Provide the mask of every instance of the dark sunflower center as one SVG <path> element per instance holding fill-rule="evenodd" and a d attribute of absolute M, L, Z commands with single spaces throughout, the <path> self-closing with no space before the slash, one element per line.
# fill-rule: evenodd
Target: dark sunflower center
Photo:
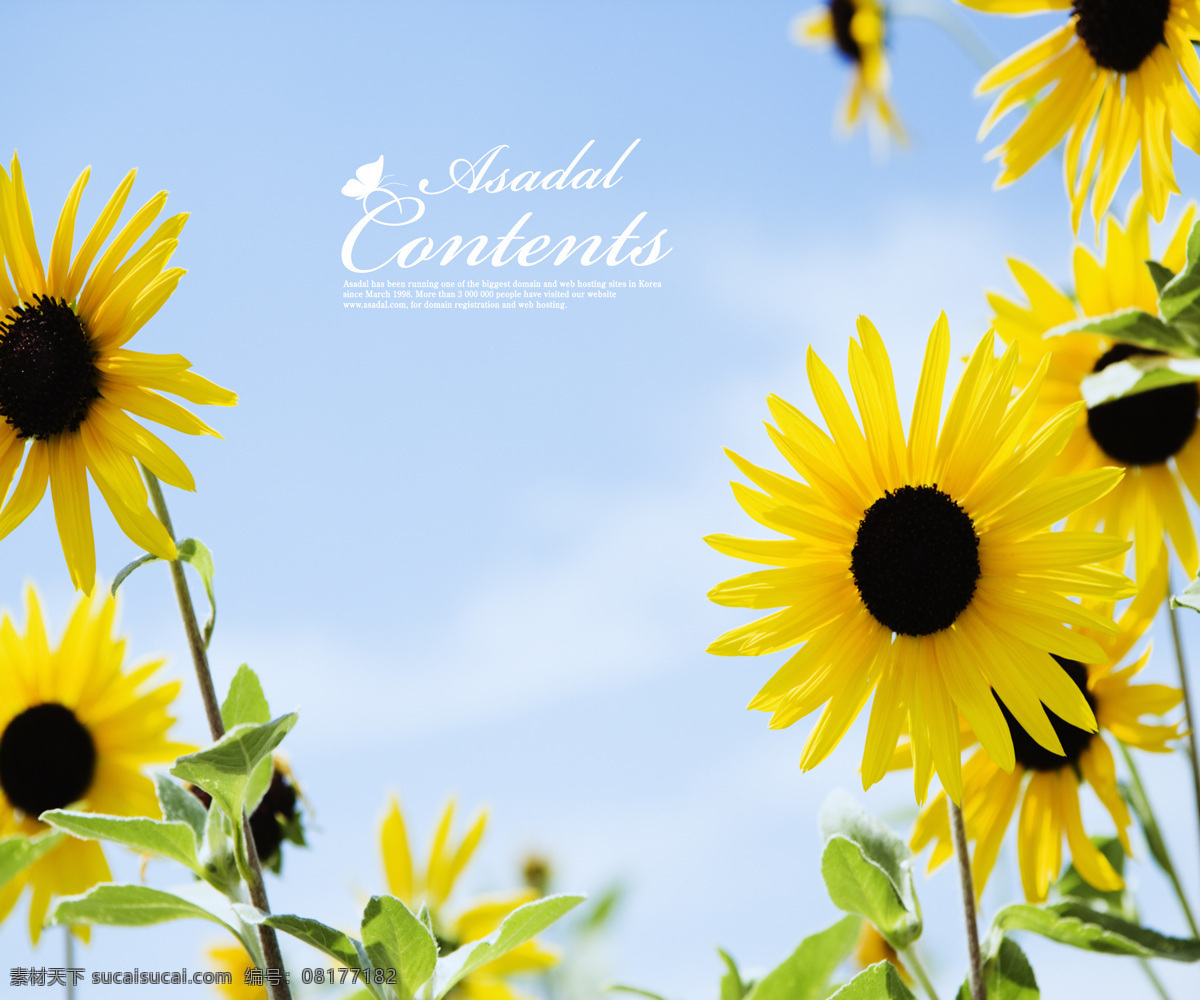
<path fill-rule="evenodd" d="M 1088 429 L 1099 447 L 1111 458 L 1127 465 L 1151 465 L 1164 462 L 1178 452 L 1189 440 L 1195 428 L 1200 396 L 1195 382 L 1189 382 L 1151 390 L 1101 404 L 1088 410 Z M 1119 342 L 1098 359 L 1092 371 L 1098 372 L 1110 365 L 1136 355 L 1155 356 L 1164 353 Z"/>
<path fill-rule="evenodd" d="M 92 782 L 96 761 L 96 750 L 91 735 L 69 708 L 57 703 L 43 703 L 27 709 L 13 718 L 0 736 L 0 785 L 11 804 L 29 816 L 36 817 L 46 810 L 65 807 L 81 798 Z"/>
<path fill-rule="evenodd" d="M 864 605 L 880 623 L 898 634 L 927 635 L 949 627 L 970 603 L 980 571 L 978 555 L 979 540 L 969 515 L 953 500 L 934 486 L 905 486 L 880 498 L 866 511 L 860 523 L 851 557 L 851 570 Z"/>
<path fill-rule="evenodd" d="M 857 6 L 854 0 L 830 0 L 829 4 L 834 38 L 836 46 L 841 53 L 849 60 L 856 63 L 861 62 L 862 56 L 860 46 L 851 33 L 851 23 L 857 11 Z"/>
<path fill-rule="evenodd" d="M 1062 745 L 1066 756 L 1061 756 L 1042 746 L 1023 729 L 1006 707 L 997 699 L 1009 727 L 1013 743 L 1016 761 L 1027 769 L 1042 771 L 1055 771 L 1065 766 L 1074 766 L 1095 735 L 1066 722 L 1047 708 L 1046 713 Z M 1087 668 L 1077 661 L 1054 655 L 1054 659 L 1060 664 L 1083 694 L 1090 707 L 1095 711 L 1095 702 L 1087 688 Z"/>
<path fill-rule="evenodd" d="M 250 823 L 257 853 L 263 864 L 269 864 L 280 849 L 284 835 L 284 825 L 296 818 L 297 794 L 294 787 L 279 770 L 275 770 L 270 784 L 260 803 L 251 816 Z"/>
<path fill-rule="evenodd" d="M 46 438 L 63 432 L 76 430 L 84 419 L 92 402 L 99 396 L 95 352 L 80 319 L 63 300 L 35 296 L 33 305 L 17 305 L 0 324 L 0 412 L 21 438 Z"/>
<path fill-rule="evenodd" d="M 1099 67 L 1123 73 L 1130 73 L 1138 69 L 1157 45 L 1165 44 L 1164 26 L 1170 12 L 1170 0 L 1074 0 L 1072 6 L 1076 19 L 1075 31 Z"/>

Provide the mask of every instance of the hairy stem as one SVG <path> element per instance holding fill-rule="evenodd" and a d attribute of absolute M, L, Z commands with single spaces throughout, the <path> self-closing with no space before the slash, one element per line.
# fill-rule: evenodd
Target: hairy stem
<path fill-rule="evenodd" d="M 987 1000 L 982 970 L 982 960 L 978 935 L 974 888 L 967 842 L 961 808 L 952 800 L 948 800 L 949 814 L 960 877 L 969 956 L 969 976 L 972 1000 Z"/>
<path fill-rule="evenodd" d="M 175 591 L 199 686 L 212 739 L 219 740 L 225 731 L 208 661 L 207 653 L 187 584 L 182 562 L 177 559 L 169 563 Z M 258 932 L 267 968 L 281 971 L 280 981 L 269 985 L 272 1000 L 292 1000 L 277 936 L 273 928 L 259 924 Z M 262 912 L 269 913 L 270 909 L 261 867 L 248 819 L 243 811 L 242 822 L 249 864 L 248 888 L 252 904 Z M 144 464 L 142 469 L 157 517 L 174 541 L 175 534 L 158 479 Z"/>

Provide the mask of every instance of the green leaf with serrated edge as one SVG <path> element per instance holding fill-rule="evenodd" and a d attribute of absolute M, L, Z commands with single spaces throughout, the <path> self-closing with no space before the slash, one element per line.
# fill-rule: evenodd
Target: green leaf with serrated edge
<path fill-rule="evenodd" d="M 1118 311 L 1103 317 L 1086 317 L 1052 328 L 1043 334 L 1043 340 L 1080 332 L 1096 333 L 1152 349 L 1192 356 L 1197 354 L 1195 346 L 1179 329 L 1156 316 L 1136 308 L 1131 308 Z"/>
<path fill-rule="evenodd" d="M 819 1000 L 826 995 L 830 979 L 836 970 L 852 951 L 861 931 L 862 921 L 856 916 L 847 916 L 822 932 L 805 938 L 787 959 L 763 977 L 750 992 L 747 1000 Z"/>
<path fill-rule="evenodd" d="M 61 899 L 54 908 L 51 923 L 72 925 L 89 924 L 116 926 L 147 926 L 179 919 L 202 919 L 221 925 L 236 936 L 237 932 L 231 924 L 205 907 L 174 893 L 141 885 L 100 884 L 83 894 Z"/>
<path fill-rule="evenodd" d="M 1147 267 L 1156 286 L 1157 291 L 1161 294 L 1164 288 L 1175 276 L 1175 272 L 1159 262 L 1151 260 L 1147 260 L 1144 262 Z"/>
<path fill-rule="evenodd" d="M 159 557 L 152 554 L 146 554 L 129 563 L 120 570 L 115 577 L 110 589 L 110 593 L 115 597 L 119 587 L 130 574 L 141 566 L 154 561 L 158 561 Z"/>
<path fill-rule="evenodd" d="M 204 646 L 208 648 L 215 625 L 216 605 L 212 582 L 214 571 L 214 565 L 211 554 L 204 544 L 197 539 L 189 538 L 177 543 L 178 556 L 180 560 L 189 564 L 198 572 L 202 580 L 210 606 L 210 616 L 203 629 Z"/>
<path fill-rule="evenodd" d="M 397 898 L 389 895 L 372 896 L 363 912 L 361 928 L 363 946 L 374 968 L 396 972 L 395 989 L 400 1000 L 409 1000 L 430 978 L 437 962 L 438 949 L 435 937 L 428 927 Z"/>
<path fill-rule="evenodd" d="M 1173 385 L 1193 383 L 1200 379 L 1200 359 L 1194 358 L 1181 359 L 1160 355 L 1150 356 L 1134 356 L 1106 367 L 1101 371 L 1084 377 L 1080 384 L 1081 395 L 1090 409 L 1106 402 Z"/>
<path fill-rule="evenodd" d="M 242 664 L 233 677 L 226 697 L 221 707 L 222 721 L 227 731 L 241 724 L 264 724 L 270 720 L 269 706 L 256 673 L 246 664 Z M 248 814 L 252 814 L 269 787 L 273 771 L 273 760 L 269 757 L 257 766 L 247 787 L 245 799 L 245 808 Z"/>
<path fill-rule="evenodd" d="M 831 1000 L 916 1000 L 914 995 L 903 982 L 894 966 L 885 961 L 869 967 L 832 995 Z"/>
<path fill-rule="evenodd" d="M 194 829 L 185 822 L 156 820 L 143 817 L 123 817 L 64 810 L 49 810 L 40 817 L 42 821 L 82 839 L 109 841 L 172 860 L 184 865 L 196 874 L 203 876 L 205 872 L 197 856 L 197 843 Z"/>
<path fill-rule="evenodd" d="M 1188 238 L 1186 263 L 1184 269 L 1162 288 L 1159 295 L 1159 309 L 1165 319 L 1170 320 L 1184 311 L 1200 296 L 1200 224 L 1194 226 Z"/>
<path fill-rule="evenodd" d="M 747 991 L 747 987 L 743 983 L 735 960 L 726 952 L 722 949 L 717 949 L 719 956 L 727 969 L 720 979 L 720 987 L 719 1000 L 741 1000 Z"/>
<path fill-rule="evenodd" d="M 168 775 L 156 771 L 153 775 L 157 800 L 164 819 L 168 821 L 186 822 L 195 832 L 197 845 L 203 844 L 208 816 L 206 809 L 197 797 L 174 781 Z"/>
<path fill-rule="evenodd" d="M 31 837 L 15 835 L 0 839 L 0 888 L 1 888 L 59 844 L 64 834 L 52 831 L 47 831 Z"/>
<path fill-rule="evenodd" d="M 1139 956 L 1143 958 L 1167 958 L 1178 961 L 1193 962 L 1200 960 L 1200 940 L 1169 937 L 1111 914 L 1104 913 L 1078 902 L 1069 901 L 1042 907 L 1025 904 L 1012 904 L 1001 909 L 994 918 L 991 934 L 995 935 L 1008 930 L 1027 930 L 1061 943 L 1099 953 Z"/>
<path fill-rule="evenodd" d="M 439 1000 L 449 992 L 459 980 L 484 965 L 498 958 L 532 938 L 582 902 L 587 897 L 578 895 L 552 895 L 525 904 L 512 911 L 493 933 L 482 939 L 467 944 L 438 960 L 434 974 L 432 1000 Z"/>
<path fill-rule="evenodd" d="M 997 954 L 984 962 L 983 971 L 987 1000 L 1038 1000 L 1040 993 L 1032 968 L 1023 952 L 1009 937 L 1000 938 Z M 957 995 L 957 1000 L 972 1000 L 969 978 L 964 981 Z"/>
<path fill-rule="evenodd" d="M 1061 897 L 1078 900 L 1130 920 L 1136 920 L 1132 897 L 1127 889 L 1111 890 L 1101 890 L 1091 885 L 1079 872 L 1074 864 L 1070 863 L 1054 886 L 1055 890 Z M 1118 875 L 1123 875 L 1126 855 L 1118 838 L 1095 836 L 1090 839 L 1104 856 Z"/>

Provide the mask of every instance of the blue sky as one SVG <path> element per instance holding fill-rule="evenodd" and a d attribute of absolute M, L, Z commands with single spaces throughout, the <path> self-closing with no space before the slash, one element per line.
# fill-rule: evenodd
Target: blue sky
<path fill-rule="evenodd" d="M 201 374 L 240 392 L 238 408 L 205 415 L 225 438 L 178 441 L 200 490 L 168 497 L 179 532 L 203 538 L 216 556 L 220 615 L 211 654 L 220 687 L 245 660 L 260 672 L 274 707 L 302 712 L 286 750 L 316 811 L 310 850 L 288 855 L 285 880 L 270 883 L 273 906 L 350 926 L 359 894 L 383 889 L 375 837 L 388 792 L 399 792 L 419 834 L 431 828 L 444 796 L 491 807 L 492 829 L 464 887 L 484 891 L 513 885 L 522 853 L 536 847 L 554 858 L 560 888 L 597 891 L 619 877 L 630 889 L 610 947 L 610 975 L 684 1000 L 714 993 L 718 944 L 761 971 L 835 916 L 819 885 L 816 807 L 834 786 L 857 787 L 858 728 L 821 769 L 803 776 L 796 766 L 807 725 L 776 733 L 744 708 L 772 665 L 706 657 L 705 644 L 736 621 L 703 593 L 736 569 L 699 542 L 703 534 L 751 527 L 730 498 L 724 446 L 778 467 L 761 424 L 768 392 L 808 405 L 802 358 L 810 342 L 838 372 L 857 313 L 871 315 L 892 349 L 903 400 L 914 390 L 920 346 L 941 309 L 963 353 L 987 327 L 986 288 L 1010 288 L 1004 258 L 1017 255 L 1066 282 L 1071 241 L 1060 163 L 1052 158 L 1000 193 L 974 135 L 986 106 L 971 93 L 978 71 L 936 27 L 911 19 L 895 24 L 894 93 L 913 148 L 874 162 L 861 132 L 844 142 L 830 128 L 848 73 L 833 56 L 793 46 L 786 26 L 803 5 L 760 2 L 95 5 L 51 2 L 7 5 L 9 99 L 2 139 L 19 151 L 44 248 L 71 180 L 91 163 L 86 221 L 130 165 L 140 167 L 134 200 L 170 189 L 169 210 L 192 212 L 176 259 L 190 274 L 134 347 L 186 354 Z M 644 210 L 644 233 L 667 228 L 671 255 L 633 277 L 660 279 L 663 288 L 529 314 L 344 310 L 340 245 L 362 210 L 340 187 L 379 155 L 403 194 L 502 143 L 504 165 L 544 171 L 564 166 L 591 139 L 588 163 L 606 166 L 640 138 L 611 190 L 431 196 L 423 222 L 431 236 L 501 234 L 527 210 L 530 233 L 612 235 Z M 123 626 L 135 659 L 165 652 L 184 683 L 180 732 L 199 741 L 204 725 L 164 567 L 148 567 L 124 585 Z M 73 600 L 47 504 L 1 546 L 0 605 L 19 610 L 24 582 L 36 581 L 59 628 Z M 80 960 L 90 968 L 199 964 L 200 926 L 144 934 L 102 929 Z M 1133 964 L 1028 945 L 1047 996 L 1083 980 L 1144 995 Z M 948 869 L 919 887 L 930 924 L 929 958 L 947 989 L 963 968 L 955 885 Z M 1147 764 L 1153 793 L 1180 806 L 1167 820 L 1188 885 L 1199 879 L 1179 758 Z M 32 954 L 17 915 L 0 928 L 4 964 L 59 964 L 55 934 Z M 1002 53 L 1048 30 L 1057 16 L 976 21 Z M 108 579 L 136 553 L 103 513 L 97 516 L 98 566 Z M 901 778 L 863 798 L 901 826 L 911 819 L 911 791 Z M 1180 923 L 1156 873 L 1139 866 L 1147 913 L 1167 932 Z M 393 279 L 481 277 L 455 265 L 375 274 Z M 561 268 L 557 278 L 628 278 L 628 268 Z M 1000 864 L 991 905 L 1017 890 L 1011 856 Z M 1194 156 L 1177 152 L 1183 190 L 1197 190 Z M 1190 969 L 1165 969 L 1172 983 L 1195 982 Z"/>

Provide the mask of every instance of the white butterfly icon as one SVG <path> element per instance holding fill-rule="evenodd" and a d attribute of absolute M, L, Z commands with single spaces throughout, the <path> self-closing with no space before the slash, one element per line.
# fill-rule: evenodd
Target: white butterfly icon
<path fill-rule="evenodd" d="M 341 190 L 343 195 L 361 200 L 380 188 L 380 182 L 382 178 L 384 157 L 381 155 L 376 161 L 360 166 L 356 171 L 356 177 L 348 180 Z"/>

